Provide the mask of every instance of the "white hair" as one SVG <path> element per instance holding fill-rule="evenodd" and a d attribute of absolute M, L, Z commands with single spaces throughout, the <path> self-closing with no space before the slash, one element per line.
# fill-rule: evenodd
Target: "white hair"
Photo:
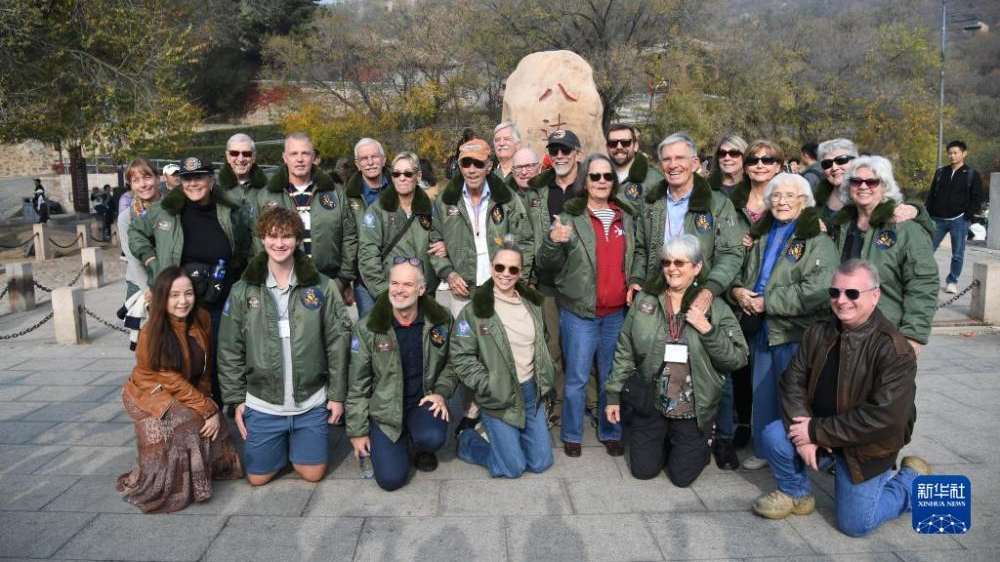
<path fill-rule="evenodd" d="M 770 180 L 765 189 L 764 198 L 765 209 L 772 209 L 771 196 L 776 188 L 782 185 L 791 185 L 797 188 L 799 192 L 806 200 L 804 207 L 811 207 L 815 206 L 815 199 L 809 182 L 802 175 L 791 173 L 780 173 Z"/>
<path fill-rule="evenodd" d="M 236 143 L 249 143 L 251 150 L 255 152 L 255 143 L 253 139 L 248 135 L 244 133 L 236 133 L 229 138 L 226 143 L 226 150 L 229 150 L 231 146 Z"/>
<path fill-rule="evenodd" d="M 355 144 L 354 149 L 354 156 L 356 160 L 358 157 L 358 152 L 360 148 L 366 145 L 373 144 L 377 147 L 379 155 L 386 156 L 382 144 L 378 140 L 371 138 L 366 137 L 361 139 Z"/>
<path fill-rule="evenodd" d="M 295 140 L 300 141 L 304 141 L 309 143 L 310 147 L 314 148 L 314 146 L 310 136 L 308 134 L 301 132 L 297 132 L 291 134 L 287 136 L 284 142 L 284 150 L 287 151 L 287 146 L 289 141 Z"/>
<path fill-rule="evenodd" d="M 828 140 L 818 144 L 817 153 L 818 160 L 823 160 L 825 156 L 835 151 L 842 150 L 848 154 L 855 157 L 859 155 L 858 150 L 854 142 L 845 138 L 835 138 L 837 139 Z"/>
<path fill-rule="evenodd" d="M 859 270 L 863 270 L 867 272 L 871 282 L 871 288 L 875 288 L 880 287 L 881 283 L 880 275 L 876 266 L 869 261 L 856 258 L 852 258 L 841 263 L 835 270 L 835 274 L 850 275 Z"/>
<path fill-rule="evenodd" d="M 677 132 L 668 136 L 662 140 L 657 147 L 657 160 L 661 159 L 662 148 L 673 144 L 682 143 L 686 144 L 690 150 L 690 155 L 693 158 L 698 156 L 697 145 L 691 136 L 686 132 Z"/>
<path fill-rule="evenodd" d="M 502 130 L 507 128 L 511 129 L 512 136 L 515 143 L 521 143 L 521 135 L 516 125 L 512 122 L 502 122 L 495 127 L 493 132 L 494 136 Z"/>
<path fill-rule="evenodd" d="M 699 264 L 703 262 L 703 255 L 701 245 L 697 237 L 690 234 L 685 234 L 670 238 L 662 247 L 660 253 L 661 260 L 666 259 L 670 256 L 677 256 L 685 258 L 694 265 Z"/>
<path fill-rule="evenodd" d="M 417 287 L 426 287 L 426 280 L 423 268 L 415 266 L 408 261 L 404 261 L 397 264 L 392 264 L 390 268 L 390 273 L 389 277 L 391 278 L 391 271 L 399 267 L 404 266 L 408 266 L 417 272 Z"/>
<path fill-rule="evenodd" d="M 890 199 L 899 204 L 903 202 L 903 195 L 895 180 L 893 175 L 891 162 L 882 156 L 867 156 L 852 160 L 843 181 L 839 187 L 839 199 L 846 205 L 855 205 L 850 196 L 850 180 L 858 169 L 863 168 L 871 170 L 875 177 L 881 180 L 881 188 L 883 192 L 883 202 Z"/>

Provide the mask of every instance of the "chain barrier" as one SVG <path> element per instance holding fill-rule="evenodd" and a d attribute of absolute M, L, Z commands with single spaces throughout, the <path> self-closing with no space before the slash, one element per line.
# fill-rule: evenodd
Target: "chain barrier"
<path fill-rule="evenodd" d="M 941 303 L 939 303 L 937 307 L 938 309 L 946 307 L 954 303 L 960 298 L 969 292 L 975 287 L 979 285 L 979 280 L 973 280 L 968 286 L 947 300 Z"/>
<path fill-rule="evenodd" d="M 12 246 L 7 245 L 3 244 L 0 244 L 0 249 L 15 249 L 23 247 L 29 244 L 33 241 L 34 237 L 30 237 L 29 239 L 19 244 Z"/>
<path fill-rule="evenodd" d="M 10 334 L 0 334 L 0 340 L 10 340 L 27 334 L 34 331 L 46 323 L 53 318 L 54 314 L 55 313 L 51 312 L 35 324 L 18 332 Z"/>
<path fill-rule="evenodd" d="M 75 247 L 80 240 L 82 235 L 78 233 L 72 242 L 68 245 L 62 245 L 56 242 L 50 236 L 48 239 L 49 242 L 58 248 L 67 249 Z"/>
<path fill-rule="evenodd" d="M 0 294 L 0 301 L 7 295 L 9 288 L 9 286 L 5 286 L 1 293 Z"/>
<path fill-rule="evenodd" d="M 81 277 L 83 272 L 88 268 L 88 265 L 83 265 L 77 273 L 75 277 L 66 285 L 69 286 L 73 286 L 78 282 Z M 50 293 L 54 290 L 40 283 L 36 280 L 32 280 L 35 287 L 45 292 Z"/>
<path fill-rule="evenodd" d="M 108 243 L 112 240 L 110 236 L 106 239 L 99 238 L 95 236 L 91 233 L 88 233 L 91 240 L 101 243 Z"/>
<path fill-rule="evenodd" d="M 100 317 L 92 311 L 85 306 L 83 308 L 85 313 L 102 324 L 114 331 L 120 332 L 127 335 L 129 331 L 123 327 L 115 324 L 104 319 Z"/>

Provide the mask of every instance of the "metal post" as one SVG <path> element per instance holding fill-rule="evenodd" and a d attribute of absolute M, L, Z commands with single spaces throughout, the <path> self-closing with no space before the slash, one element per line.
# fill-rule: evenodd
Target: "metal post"
<path fill-rule="evenodd" d="M 30 262 L 15 262 L 6 264 L 8 298 L 11 312 L 27 311 L 35 308 L 35 296 L 33 279 L 32 266 Z"/>
<path fill-rule="evenodd" d="M 937 162 L 936 167 L 940 168 L 942 164 L 943 130 L 943 118 L 945 98 L 945 73 L 946 51 L 946 34 L 947 10 L 945 0 L 942 0 L 941 51 L 941 58 L 939 102 L 939 117 L 937 147 Z"/>

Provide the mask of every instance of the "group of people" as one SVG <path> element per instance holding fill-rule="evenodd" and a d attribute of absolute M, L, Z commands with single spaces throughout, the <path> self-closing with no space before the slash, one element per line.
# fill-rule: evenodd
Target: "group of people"
<path fill-rule="evenodd" d="M 362 138 L 353 149 L 357 172 L 341 186 L 313 164 L 316 153 L 308 136 L 297 133 L 285 139 L 284 164 L 269 180 L 256 164 L 253 140 L 242 134 L 230 138 L 222 171 L 192 156 L 179 162 L 180 188 L 161 194 L 153 168 L 138 158 L 126 170 L 133 197 L 120 235 L 129 257 L 128 296 L 150 310 L 138 337 L 137 364 L 122 396 L 140 434 L 137 466 L 118 481 L 127 500 L 148 511 L 172 511 L 210 496 L 210 479 L 246 475 L 252 485 L 264 485 L 289 465 L 307 481 L 320 480 L 327 469 L 329 425 L 343 420 L 356 457 L 370 459 L 376 483 L 386 491 L 400 488 L 418 471 L 433 471 L 448 437 L 451 395 L 462 393 L 462 419 L 457 421 L 457 456 L 503 478 L 544 471 L 555 461 L 549 429 L 552 408 L 561 406 L 559 437 L 566 457 L 581 456 L 588 400 L 598 404 L 597 436 L 609 456 L 625 455 L 633 477 L 649 480 L 663 471 L 675 486 L 690 486 L 714 456 L 721 469 L 737 469 L 738 426 L 749 425 L 754 451 L 741 463 L 744 469 L 772 468 L 779 489 L 753 501 L 755 513 L 776 518 L 813 511 L 807 468 L 835 468 L 838 524 L 845 533 L 862 536 L 909 507 L 909 481 L 931 469 L 917 456 L 895 461 L 913 431 L 916 358 L 928 338 L 937 298 L 938 274 L 931 250 L 935 226 L 922 204 L 905 204 L 887 158 L 860 155 L 851 140 L 835 139 L 818 144 L 821 181 L 783 171 L 785 155 L 777 143 L 727 136 L 716 146 L 716 172 L 703 179 L 696 144 L 686 133 L 670 134 L 656 146 L 655 162 L 639 151 L 639 132 L 625 124 L 609 128 L 606 153 L 584 154 L 573 130 L 551 132 L 544 157 L 523 146 L 515 124 L 500 123 L 491 140 L 468 138 L 456 149 L 457 172 L 432 200 L 420 187 L 420 160 L 410 151 L 389 158 L 377 139 Z M 245 448 L 241 459 L 227 434 L 223 408 L 231 408 Z"/>

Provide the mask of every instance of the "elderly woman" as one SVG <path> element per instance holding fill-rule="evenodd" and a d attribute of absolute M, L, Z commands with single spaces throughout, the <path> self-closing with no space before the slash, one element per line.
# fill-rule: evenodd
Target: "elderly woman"
<path fill-rule="evenodd" d="M 839 262 L 834 244 L 821 230 L 811 188 L 805 178 L 796 174 L 781 173 L 770 181 L 764 194 L 768 212 L 750 228 L 749 235 L 756 242 L 749 252 L 742 271 L 734 281 L 729 294 L 747 319 L 741 323 L 751 348 L 752 414 L 752 434 L 755 451 L 760 451 L 761 433 L 768 423 L 781 417 L 777 383 L 796 352 L 804 330 L 828 309 L 828 289 L 834 269 Z M 743 460 L 743 468 L 758 470 L 768 463 L 756 454 Z"/>
<path fill-rule="evenodd" d="M 814 192 L 815 204 L 820 211 L 821 218 L 828 220 L 843 207 L 838 190 L 843 181 L 850 162 L 858 157 L 858 149 L 852 141 L 842 138 L 837 138 L 820 143 L 817 150 L 817 154 L 824 176 L 817 186 Z"/>
<path fill-rule="evenodd" d="M 881 277 L 881 297 L 877 305 L 887 319 L 896 324 L 900 331 L 910 342 L 918 354 L 922 345 L 927 343 L 937 303 L 938 271 L 931 245 L 931 235 L 924 226 L 916 221 L 900 222 L 895 215 L 903 196 L 894 178 L 891 163 L 882 156 L 856 158 L 848 168 L 839 190 L 839 198 L 845 207 L 830 220 L 838 230 L 837 246 L 842 262 L 856 257 L 875 263 Z"/>
<path fill-rule="evenodd" d="M 587 384 L 596 360 L 599 385 L 598 411 L 603 411 L 607 401 L 603 389 L 611 371 L 618 334 L 624 321 L 627 291 L 626 271 L 630 271 L 635 243 L 631 206 L 616 197 L 618 182 L 611 160 L 603 154 L 593 154 L 583 159 L 574 189 L 581 195 L 565 203 L 561 217 L 557 217 L 539 252 L 540 268 L 554 275 L 560 309 L 560 329 L 565 369 L 565 384 L 561 436 L 566 454 L 574 458 L 581 454 Z M 621 427 L 601 416 L 597 436 L 610 456 L 621 456 L 624 452 L 621 443 Z"/>
<path fill-rule="evenodd" d="M 388 275 L 396 257 L 415 257 L 421 260 L 427 286 L 437 288 L 438 281 L 429 258 L 430 236 L 432 225 L 432 204 L 430 198 L 418 185 L 422 178 L 419 159 L 413 152 L 402 152 L 394 157 L 390 165 L 392 189 L 384 189 L 375 202 L 366 209 L 359 233 L 358 259 L 360 272 L 364 285 L 374 297 L 388 288 Z"/>
<path fill-rule="evenodd" d="M 747 178 L 744 172 L 744 156 L 747 152 L 748 144 L 741 136 L 734 134 L 723 136 L 716 149 L 715 154 L 716 164 L 708 177 L 708 181 L 713 190 L 721 191 L 727 195 L 740 186 L 747 186 Z"/>
<path fill-rule="evenodd" d="M 670 239 L 661 249 L 662 275 L 652 278 L 636 296 L 627 316 L 617 343 L 613 373 L 606 386 L 608 404 L 604 411 L 610 423 L 619 423 L 622 403 L 632 407 L 627 433 L 629 465 L 632 476 L 641 479 L 653 479 L 663 468 L 672 483 L 680 487 L 688 486 L 700 475 L 709 458 L 707 439 L 723 389 L 726 374 L 746 365 L 747 347 L 731 309 L 722 299 L 714 300 L 707 315 L 690 305 L 702 288 L 699 279 L 704 260 L 698 239 L 692 235 L 682 235 Z"/>
<path fill-rule="evenodd" d="M 508 240 L 502 243 L 491 260 L 491 278 L 475 290 L 472 301 L 460 312 L 450 344 L 450 364 L 462 381 L 474 394 L 474 399 L 481 409 L 486 438 L 472 428 L 462 430 L 458 436 L 458 456 L 465 461 L 486 467 L 493 477 L 517 478 L 526 470 L 537 473 L 544 472 L 553 462 L 551 438 L 548 430 L 543 399 L 553 393 L 554 367 L 546 347 L 541 309 L 543 295 L 519 282 L 523 269 L 522 251 L 515 242 Z"/>
<path fill-rule="evenodd" d="M 141 290 L 145 290 L 148 285 L 147 273 L 142 261 L 135 257 L 129 247 L 129 232 L 132 221 L 146 214 L 154 202 L 160 200 L 161 196 L 156 172 L 151 164 L 143 158 L 135 158 L 128 165 L 124 174 L 132 195 L 130 204 L 118 215 L 117 224 L 121 248 L 126 258 L 126 299 Z"/>
<path fill-rule="evenodd" d="M 149 320 L 139 336 L 135 366 L 121 393 L 125 411 L 135 420 L 138 454 L 134 469 L 118 478 L 117 489 L 124 494 L 124 499 L 146 512 L 166 513 L 181 510 L 193 501 L 198 502 L 212 498 L 212 479 L 231 479 L 243 476 L 240 459 L 228 436 L 227 426 L 210 394 L 210 353 L 212 342 L 208 313 L 195 307 L 197 300 L 190 275 L 180 267 L 168 267 L 160 274 L 153 286 Z"/>

